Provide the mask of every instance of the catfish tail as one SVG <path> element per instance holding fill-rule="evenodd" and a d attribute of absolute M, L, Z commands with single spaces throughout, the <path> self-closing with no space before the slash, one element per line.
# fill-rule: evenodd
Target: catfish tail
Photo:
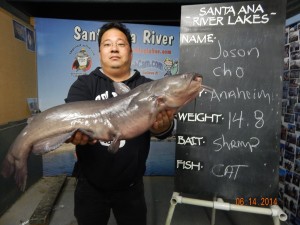
<path fill-rule="evenodd" d="M 4 178 L 8 178 L 9 177 L 14 173 L 15 169 L 15 165 L 14 160 L 12 156 L 9 155 L 11 154 L 7 154 L 5 158 L 2 163 L 1 170 L 1 174 Z"/>

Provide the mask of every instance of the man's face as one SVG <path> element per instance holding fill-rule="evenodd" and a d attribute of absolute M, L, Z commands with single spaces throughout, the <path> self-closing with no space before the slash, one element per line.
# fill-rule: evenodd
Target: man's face
<path fill-rule="evenodd" d="M 100 45 L 100 59 L 101 65 L 104 70 L 109 69 L 130 69 L 132 57 L 132 52 L 126 37 L 125 34 L 118 30 L 113 28 L 105 32 L 102 37 Z"/>

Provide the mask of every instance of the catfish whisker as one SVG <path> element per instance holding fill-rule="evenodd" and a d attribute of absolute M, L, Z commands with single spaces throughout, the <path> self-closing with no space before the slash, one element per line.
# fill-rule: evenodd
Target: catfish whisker
<path fill-rule="evenodd" d="M 203 92 L 206 93 L 207 92 L 211 94 L 215 91 L 215 89 L 211 87 L 203 85 L 201 85 L 201 89 L 202 88 L 200 92 L 199 91 L 199 96 L 200 98 Z"/>

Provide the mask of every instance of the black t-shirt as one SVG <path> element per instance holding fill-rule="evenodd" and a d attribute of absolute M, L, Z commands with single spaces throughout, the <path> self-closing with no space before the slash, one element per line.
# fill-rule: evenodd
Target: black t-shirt
<path fill-rule="evenodd" d="M 150 147 L 150 139 L 151 133 L 148 131 L 143 134 L 131 140 L 122 140 L 120 146 L 119 150 L 116 154 L 112 154 L 107 151 L 107 147 L 108 143 L 98 142 L 94 145 L 80 145 L 76 146 L 77 162 L 81 176 L 85 177 L 91 184 L 100 189 L 105 190 L 115 190 L 129 187 L 131 185 L 141 179 L 144 174 L 146 167 L 146 159 L 147 159 Z M 102 73 L 98 67 L 88 75 L 82 75 L 73 83 L 65 100 L 67 103 L 70 102 L 88 100 L 103 100 L 114 97 L 116 94 L 113 85 L 113 81 Z M 141 84 L 152 81 L 151 79 L 144 77 L 137 70 L 128 80 L 123 82 L 132 89 L 133 88 Z"/>

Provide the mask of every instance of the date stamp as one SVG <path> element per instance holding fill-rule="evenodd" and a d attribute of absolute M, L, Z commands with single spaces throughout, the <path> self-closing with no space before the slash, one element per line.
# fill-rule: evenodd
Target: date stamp
<path fill-rule="evenodd" d="M 252 197 L 246 198 L 240 197 L 242 198 L 236 198 L 235 203 L 237 205 L 257 206 L 267 207 L 273 205 L 277 205 L 277 198 L 275 197 Z"/>

